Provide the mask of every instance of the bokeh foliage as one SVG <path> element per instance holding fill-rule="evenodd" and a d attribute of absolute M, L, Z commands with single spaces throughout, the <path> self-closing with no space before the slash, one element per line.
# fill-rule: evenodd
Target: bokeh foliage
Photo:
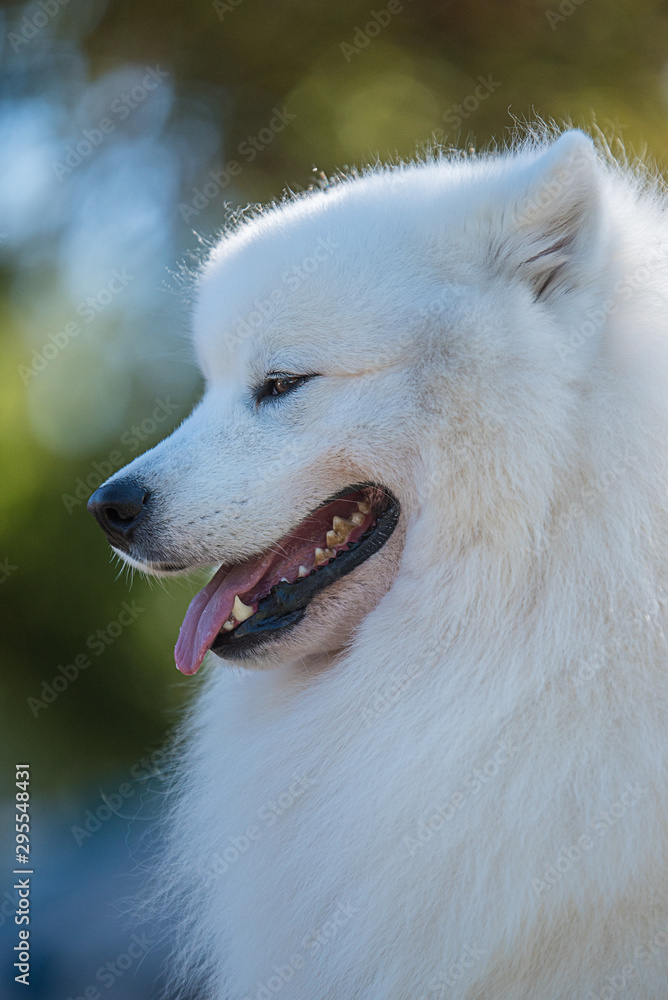
<path fill-rule="evenodd" d="M 0 633 L 3 693 L 0 723 L 13 757 L 30 759 L 41 784 L 57 791 L 117 771 L 155 745 L 199 678 L 176 682 L 171 652 L 183 613 L 197 586 L 185 580 L 162 587 L 116 573 L 101 534 L 81 503 L 64 499 L 117 452 L 125 463 L 185 417 L 200 388 L 187 337 L 187 283 L 182 273 L 201 253 L 201 242 L 223 226 L 230 208 L 308 187 L 317 172 L 414 154 L 433 144 L 480 146 L 507 140 L 519 122 L 553 118 L 600 129 L 614 144 L 620 137 L 631 152 L 647 150 L 662 168 L 668 157 L 668 11 L 660 0 L 460 0 L 406 0 L 392 5 L 346 0 L 331 4 L 289 0 L 221 0 L 90 2 L 72 0 L 32 36 L 15 42 L 26 17 L 33 23 L 37 4 L 4 8 L 0 118 L 0 334 L 2 338 L 0 548 L 3 624 Z M 36 717 L 27 701 L 87 647 L 87 638 L 114 621 L 127 599 L 146 610 Z M 109 115 L 115 128 L 74 168 L 59 178 L 53 164 Z M 157 65 L 169 76 L 123 119 L 109 108 Z M 132 282 L 86 324 L 79 306 L 108 287 L 111 272 L 125 268 Z M 41 370 L 23 378 L 19 371 L 74 319 L 82 329 Z M 242 171 L 192 215 L 182 210 L 232 158 L 242 162 Z M 248 137 L 264 135 L 277 107 L 295 119 L 248 155 Z M 157 399 L 173 401 L 170 416 L 151 422 Z M 475 97 L 481 79 L 488 82 L 488 95 Z"/>

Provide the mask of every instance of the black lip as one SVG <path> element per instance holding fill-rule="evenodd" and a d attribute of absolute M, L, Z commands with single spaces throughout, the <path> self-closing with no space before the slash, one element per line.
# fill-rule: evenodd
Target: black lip
<path fill-rule="evenodd" d="M 400 503 L 386 488 L 381 487 L 389 502 L 377 515 L 375 524 L 366 531 L 348 551 L 342 552 L 331 562 L 303 578 L 291 583 L 282 582 L 273 586 L 269 594 L 259 602 L 257 612 L 230 632 L 220 632 L 210 649 L 222 658 L 243 657 L 257 651 L 259 647 L 271 641 L 275 633 L 289 631 L 300 622 L 310 601 L 324 589 L 356 568 L 381 549 L 395 529 L 400 513 Z M 379 488 L 374 484 L 367 483 L 348 487 L 331 497 L 320 506 L 324 506 L 355 491 L 372 487 Z"/>

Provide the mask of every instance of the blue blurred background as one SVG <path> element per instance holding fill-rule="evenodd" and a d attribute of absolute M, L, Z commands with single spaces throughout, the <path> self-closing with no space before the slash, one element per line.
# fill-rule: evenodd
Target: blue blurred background
<path fill-rule="evenodd" d="M 389 0 L 311 4 L 301 0 L 190 0 L 185 5 L 155 0 L 42 0 L 0 8 L 0 335 L 2 339 L 0 532 L 2 793 L 0 847 L 0 997 L 23 995 L 14 983 L 13 796 L 14 763 L 31 763 L 32 856 L 31 997 L 48 1000 L 111 995 L 124 1000 L 157 997 L 160 954 L 151 927 L 129 929 L 120 915 L 138 862 L 137 844 L 150 824 L 149 790 L 160 786 L 163 743 L 199 678 L 175 680 L 172 653 L 180 622 L 198 581 L 171 582 L 163 587 L 120 573 L 85 506 L 85 498 L 110 473 L 170 432 L 187 414 L 201 389 L 188 338 L 188 299 L 194 270 L 214 235 L 236 209 L 317 183 L 339 168 L 412 155 L 432 145 L 478 147 L 507 140 L 521 122 L 554 118 L 601 130 L 615 149 L 621 137 L 630 155 L 646 151 L 663 169 L 668 151 L 668 7 L 657 0 Z"/>

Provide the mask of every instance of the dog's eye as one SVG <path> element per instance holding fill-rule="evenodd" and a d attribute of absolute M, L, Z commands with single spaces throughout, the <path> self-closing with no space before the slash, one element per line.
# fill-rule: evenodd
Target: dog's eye
<path fill-rule="evenodd" d="M 259 390 L 256 396 L 258 403 L 268 397 L 274 397 L 283 395 L 293 390 L 315 376 L 311 374 L 307 375 L 297 375 L 286 373 L 271 373 Z"/>
<path fill-rule="evenodd" d="M 303 381 L 302 377 L 296 376 L 283 376 L 269 381 L 269 385 L 271 386 L 270 393 L 272 396 L 280 395 L 288 391 L 299 383 Z"/>

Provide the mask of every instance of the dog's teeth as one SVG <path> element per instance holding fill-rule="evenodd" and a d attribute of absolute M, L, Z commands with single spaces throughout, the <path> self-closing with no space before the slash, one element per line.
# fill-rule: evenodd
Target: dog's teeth
<path fill-rule="evenodd" d="M 346 520 L 338 516 L 333 516 L 333 529 L 338 534 L 342 541 L 346 540 L 354 528 L 355 526 L 352 520 Z"/>
<path fill-rule="evenodd" d="M 365 519 L 365 515 L 360 511 L 357 511 L 352 514 L 350 519 L 354 527 L 355 526 L 359 526 L 363 524 Z"/>
<path fill-rule="evenodd" d="M 338 516 L 333 516 L 333 528 L 328 531 L 326 535 L 326 542 L 328 547 L 332 548 L 345 543 L 351 532 L 355 526 L 352 521 L 346 520 Z"/>
<path fill-rule="evenodd" d="M 364 514 L 368 514 L 371 509 L 371 505 L 369 501 L 365 500 L 363 501 L 358 501 L 357 504 L 358 510 Z"/>
<path fill-rule="evenodd" d="M 316 566 L 321 565 L 328 560 L 334 557 L 335 553 L 332 549 L 328 548 L 325 549 L 317 548 L 315 550 L 315 562 Z"/>
<path fill-rule="evenodd" d="M 290 582 L 286 577 L 282 577 L 280 580 L 280 582 L 284 582 L 288 583 Z"/>
<path fill-rule="evenodd" d="M 223 630 L 227 631 L 231 631 L 235 627 L 234 622 L 230 619 L 228 619 L 222 626 Z"/>
<path fill-rule="evenodd" d="M 298 576 L 299 578 L 303 578 L 309 575 L 309 571 L 306 566 L 300 565 L 299 567 Z"/>
<path fill-rule="evenodd" d="M 253 608 L 244 604 L 236 594 L 232 611 L 235 618 L 240 622 L 242 622 L 250 617 L 254 614 Z"/>

